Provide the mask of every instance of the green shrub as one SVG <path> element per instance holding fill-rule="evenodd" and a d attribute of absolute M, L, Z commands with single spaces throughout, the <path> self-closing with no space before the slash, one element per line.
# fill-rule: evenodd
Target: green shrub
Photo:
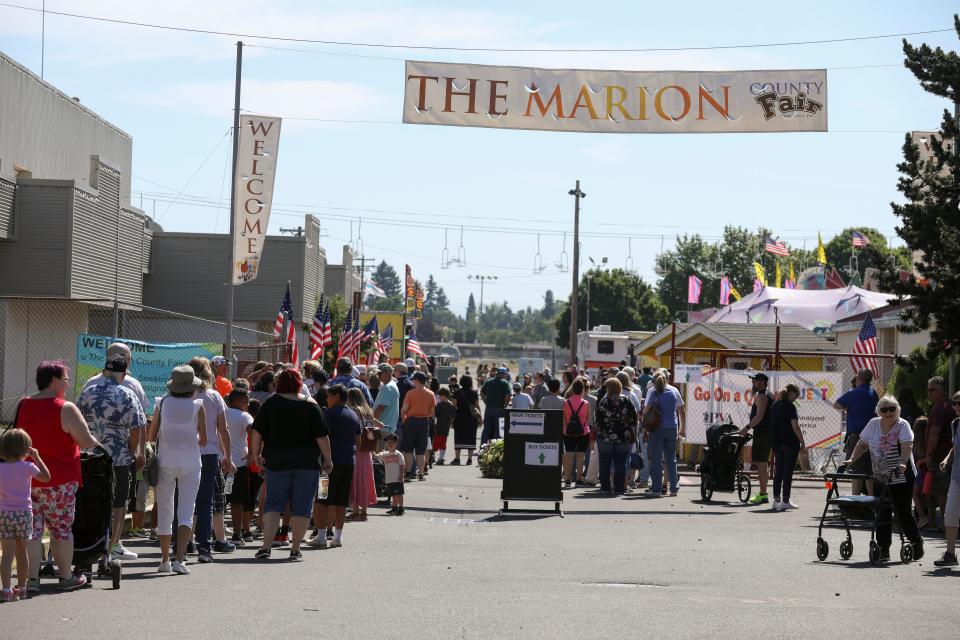
<path fill-rule="evenodd" d="M 948 380 L 949 361 L 947 356 L 942 353 L 931 359 L 924 347 L 916 347 L 907 358 L 898 360 L 887 384 L 886 392 L 891 395 L 895 395 L 900 388 L 906 387 L 912 390 L 917 401 L 925 411 L 929 409 L 929 403 L 926 390 L 928 380 L 935 376 L 941 376 Z"/>
<path fill-rule="evenodd" d="M 483 476 L 489 478 L 503 478 L 504 440 L 503 439 L 492 441 L 480 454 L 478 458 L 479 467 Z"/>

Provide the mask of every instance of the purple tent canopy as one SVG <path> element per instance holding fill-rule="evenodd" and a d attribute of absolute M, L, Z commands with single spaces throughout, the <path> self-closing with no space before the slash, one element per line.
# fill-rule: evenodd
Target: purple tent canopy
<path fill-rule="evenodd" d="M 786 289 L 767 286 L 725 307 L 709 318 L 707 322 L 772 324 L 777 323 L 794 323 L 815 331 L 828 331 L 831 326 L 843 318 L 887 305 L 896 298 L 892 295 L 870 291 L 852 285 L 842 289 L 814 290 Z"/>

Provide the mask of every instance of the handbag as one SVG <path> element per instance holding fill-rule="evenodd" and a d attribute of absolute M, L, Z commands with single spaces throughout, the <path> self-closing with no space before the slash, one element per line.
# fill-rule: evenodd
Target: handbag
<path fill-rule="evenodd" d="M 143 477 L 151 487 L 156 487 L 159 481 L 159 451 L 157 446 L 157 450 L 154 455 L 147 460 L 142 472 Z M 158 413 L 162 407 L 162 398 L 156 409 Z M 160 431 L 158 426 L 157 439 L 157 445 L 159 444 Z"/>
<path fill-rule="evenodd" d="M 655 395 L 654 400 L 651 404 L 651 410 L 643 414 L 641 425 L 644 430 L 649 433 L 655 430 L 661 426 L 662 418 L 661 412 Z"/>

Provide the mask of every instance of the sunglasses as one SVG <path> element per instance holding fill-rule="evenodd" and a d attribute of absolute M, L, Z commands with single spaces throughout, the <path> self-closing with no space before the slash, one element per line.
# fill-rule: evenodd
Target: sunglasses
<path fill-rule="evenodd" d="M 960 401 L 952 401 L 952 404 L 955 406 L 960 406 Z"/>
<path fill-rule="evenodd" d="M 878 409 L 879 413 L 892 413 L 896 412 L 896 407 L 888 406 L 881 408 Z"/>

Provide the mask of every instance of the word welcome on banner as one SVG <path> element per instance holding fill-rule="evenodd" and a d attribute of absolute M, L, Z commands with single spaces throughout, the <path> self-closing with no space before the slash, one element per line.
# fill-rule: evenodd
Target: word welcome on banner
<path fill-rule="evenodd" d="M 252 281 L 257 277 L 271 210 L 281 125 L 280 118 L 241 114 L 236 172 L 234 226 L 233 232 L 234 242 L 232 259 L 233 269 L 233 284 L 241 284 Z"/>
<path fill-rule="evenodd" d="M 706 444 L 706 429 L 712 425 L 729 421 L 741 428 L 747 425 L 753 403 L 752 381 L 744 370 L 716 369 L 704 373 L 699 382 L 687 383 L 685 396 L 686 438 L 689 443 Z M 842 393 L 843 375 L 838 372 L 786 372 L 766 371 L 770 377 L 768 388 L 773 395 L 788 384 L 796 384 L 801 393 L 798 403 L 799 422 L 807 448 L 830 448 L 840 445 L 843 428 L 842 415 L 832 405 Z"/>
<path fill-rule="evenodd" d="M 431 62 L 406 61 L 403 123 L 582 132 L 631 133 L 705 133 L 827 131 L 827 87 L 825 70 L 692 71 L 617 71 L 544 69 Z"/>
<path fill-rule="evenodd" d="M 152 343 L 122 339 L 115 340 L 109 337 L 89 334 L 79 334 L 77 341 L 77 364 L 75 376 L 77 398 L 85 382 L 91 377 L 101 372 L 104 367 L 107 347 L 114 341 L 126 344 L 131 350 L 132 358 L 129 373 L 141 383 L 146 394 L 149 406 L 143 409 L 148 413 L 152 413 L 155 399 L 166 394 L 166 384 L 174 367 L 185 364 L 192 358 L 198 356 L 209 358 L 222 354 L 223 347 L 222 343 Z"/>

